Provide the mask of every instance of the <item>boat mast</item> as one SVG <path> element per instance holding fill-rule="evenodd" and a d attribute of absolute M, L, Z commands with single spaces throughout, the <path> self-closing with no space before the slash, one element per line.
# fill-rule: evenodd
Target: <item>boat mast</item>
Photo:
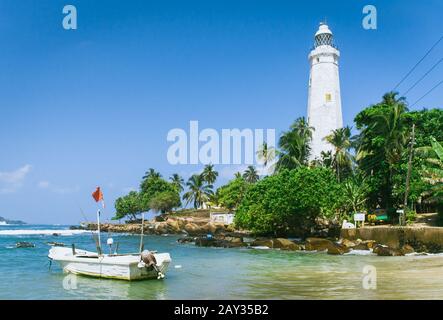
<path fill-rule="evenodd" d="M 101 248 L 101 241 L 100 224 L 100 209 L 98 209 L 97 212 L 97 220 L 98 236 L 98 248 L 100 252 L 99 253 L 100 255 L 102 251 Z"/>
<path fill-rule="evenodd" d="M 143 246 L 145 245 L 143 245 L 144 229 L 144 212 L 142 212 L 142 218 L 141 231 L 140 248 L 139 247 L 140 254 L 143 250 Z"/>

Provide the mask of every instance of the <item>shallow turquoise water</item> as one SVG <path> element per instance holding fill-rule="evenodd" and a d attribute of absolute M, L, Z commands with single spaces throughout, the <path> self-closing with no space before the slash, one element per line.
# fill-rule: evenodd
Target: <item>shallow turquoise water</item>
<path fill-rule="evenodd" d="M 62 242 L 68 245 L 75 243 L 77 247 L 94 251 L 95 246 L 90 233 L 56 236 L 51 235 L 10 235 L 12 229 L 45 229 L 58 230 L 67 228 L 60 226 L 0 226 L 0 299 L 443 299 L 443 256 L 423 257 L 332 256 L 322 253 L 290 252 L 270 250 L 205 248 L 196 247 L 191 244 L 183 245 L 176 242 L 178 236 L 146 236 L 145 247 L 148 249 L 169 252 L 173 260 L 166 278 L 162 281 L 152 280 L 137 282 L 131 282 L 83 277 L 66 278 L 59 266 L 54 263 L 49 271 L 47 255 L 49 247 L 45 242 L 52 241 Z M 139 241 L 139 236 L 111 234 L 115 243 L 119 241 L 120 253 L 137 251 Z M 375 266 L 377 273 L 377 290 L 368 290 L 363 288 L 363 268 L 367 265 Z M 36 244 L 36 248 L 16 249 L 14 244 L 19 241 L 28 241 Z M 103 244 L 108 235 L 103 233 L 102 238 Z"/>

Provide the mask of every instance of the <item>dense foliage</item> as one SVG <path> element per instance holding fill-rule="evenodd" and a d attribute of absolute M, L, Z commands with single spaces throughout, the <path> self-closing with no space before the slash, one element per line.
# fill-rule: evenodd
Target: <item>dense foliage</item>
<path fill-rule="evenodd" d="M 438 109 L 415 111 L 409 111 L 406 100 L 392 91 L 382 97 L 380 103 L 365 108 L 355 116 L 355 128 L 358 132 L 353 136 L 351 127 L 338 128 L 324 138 L 332 147 L 330 151 L 323 152 L 320 158 L 310 160 L 310 147 L 313 129 L 305 118 L 299 118 L 280 136 L 277 149 L 264 143 L 258 148 L 257 155 L 263 167 L 258 170 L 251 165 L 243 172 L 237 172 L 229 182 L 213 192 L 218 173 L 212 164 L 206 165 L 200 174 L 194 174 L 186 182 L 177 174 L 173 174 L 168 182 L 152 168 L 145 173 L 138 192 L 131 192 L 115 201 L 116 219 L 126 218 L 135 219 L 140 212 L 151 210 L 167 213 L 181 205 L 180 194 L 185 205 L 201 210 L 215 205 L 236 212 L 235 222 L 237 226 L 262 234 L 299 234 L 309 229 L 317 217 L 344 219 L 351 218 L 353 213 L 381 208 L 393 213 L 398 209 L 403 208 L 406 200 L 406 212 L 443 210 L 442 170 L 443 110 Z M 411 158 L 409 189 L 406 189 L 409 164 Z"/>
<path fill-rule="evenodd" d="M 319 216 L 334 217 L 343 203 L 343 190 L 337 180 L 333 171 L 323 168 L 313 168 L 301 167 L 294 170 L 282 170 L 276 174 L 265 178 L 250 187 L 247 191 L 236 213 L 235 222 L 237 226 L 262 234 L 274 233 L 279 234 L 286 234 L 295 232 L 298 227 L 303 226 L 308 227 Z"/>

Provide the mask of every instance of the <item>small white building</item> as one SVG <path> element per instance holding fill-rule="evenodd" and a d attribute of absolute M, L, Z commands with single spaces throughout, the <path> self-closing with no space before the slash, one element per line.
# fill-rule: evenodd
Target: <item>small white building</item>
<path fill-rule="evenodd" d="M 222 223 L 226 225 L 229 225 L 233 223 L 235 214 L 234 213 L 224 212 L 211 212 L 210 215 L 210 221 L 213 222 L 218 223 Z"/>

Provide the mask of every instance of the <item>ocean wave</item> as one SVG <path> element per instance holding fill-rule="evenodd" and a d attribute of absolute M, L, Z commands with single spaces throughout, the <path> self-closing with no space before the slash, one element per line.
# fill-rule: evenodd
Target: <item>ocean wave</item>
<path fill-rule="evenodd" d="M 82 230 L 69 230 L 65 229 L 59 230 L 44 229 L 40 230 L 34 229 L 22 229 L 18 230 L 0 230 L 0 236 L 3 235 L 11 236 L 32 235 L 51 235 L 56 234 L 62 236 L 69 236 L 86 233 L 90 233 L 92 231 Z"/>
<path fill-rule="evenodd" d="M 0 226 L 4 226 L 9 225 L 4 221 L 0 221 Z"/>

